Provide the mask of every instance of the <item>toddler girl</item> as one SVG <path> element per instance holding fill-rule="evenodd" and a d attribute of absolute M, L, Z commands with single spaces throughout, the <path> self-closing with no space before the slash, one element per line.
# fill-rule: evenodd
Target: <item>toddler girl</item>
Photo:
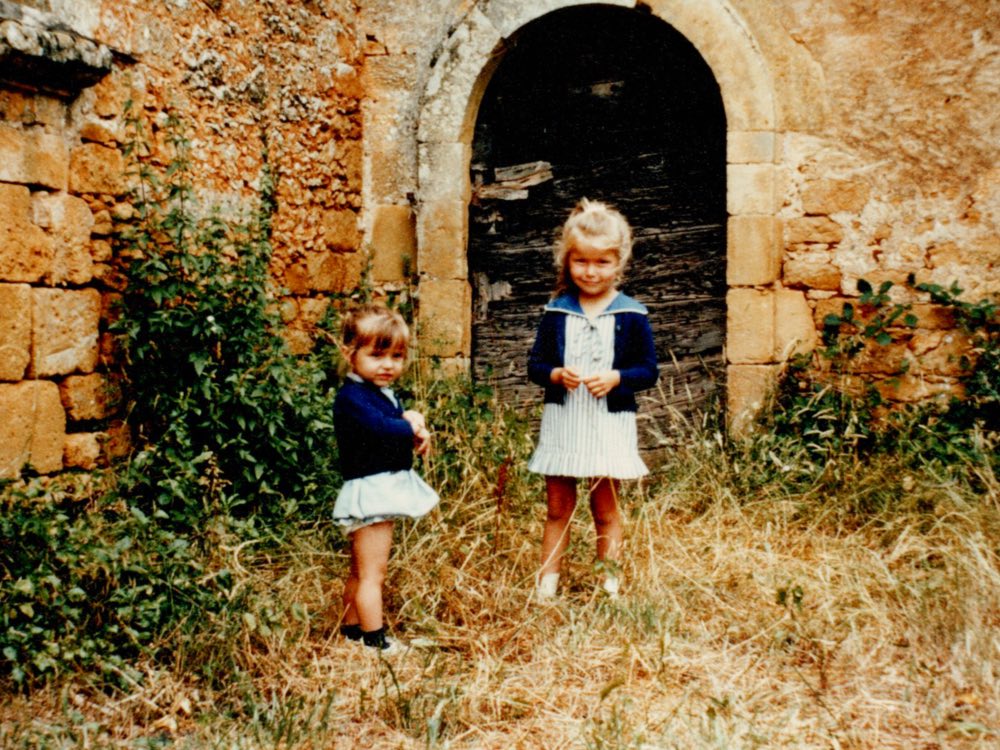
<path fill-rule="evenodd" d="M 542 542 L 541 566 L 536 582 L 536 595 L 541 601 L 556 595 L 561 559 L 568 544 L 570 521 L 575 507 L 577 478 L 589 478 L 590 509 L 597 533 L 597 556 L 604 568 L 603 589 L 616 597 L 621 583 L 617 565 L 622 545 L 622 526 L 617 504 L 618 480 L 642 477 L 648 471 L 638 452 L 635 392 L 651 387 L 658 377 L 655 349 L 645 307 L 616 289 L 631 253 L 631 229 L 621 213 L 602 203 L 584 199 L 574 208 L 564 226 L 554 252 L 557 275 L 556 296 L 546 305 L 528 361 L 529 380 L 545 388 L 545 402 L 538 444 L 527 468 L 546 477 L 547 513 Z"/>
<path fill-rule="evenodd" d="M 392 539 L 394 518 L 423 516 L 439 502 L 438 495 L 412 469 L 413 453 L 424 454 L 429 446 L 430 436 L 421 413 L 402 409 L 389 386 L 401 375 L 406 361 L 409 331 L 401 315 L 379 305 L 367 305 L 351 312 L 344 322 L 342 348 L 351 369 L 334 402 L 334 422 L 344 483 L 336 502 L 332 516 L 350 537 L 351 567 L 343 592 L 342 635 L 388 655 L 402 649 L 400 643 L 386 636 L 383 620 L 382 591 Z"/>

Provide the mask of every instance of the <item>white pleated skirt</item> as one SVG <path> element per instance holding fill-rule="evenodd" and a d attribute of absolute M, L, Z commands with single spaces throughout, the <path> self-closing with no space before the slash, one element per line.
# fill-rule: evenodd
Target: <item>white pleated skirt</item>
<path fill-rule="evenodd" d="M 585 477 L 633 479 L 646 475 L 648 470 L 639 453 L 635 412 L 608 412 L 606 399 L 595 398 L 583 384 L 566 394 L 563 404 L 547 403 L 544 407 L 538 443 L 528 465 L 530 471 L 549 476 Z M 565 361 L 584 374 L 611 369 L 613 359 L 614 315 L 604 315 L 591 322 L 581 316 L 569 316 L 567 320 Z"/>
<path fill-rule="evenodd" d="M 333 520 L 348 534 L 362 527 L 388 520 L 399 518 L 418 518 L 425 515 L 439 503 L 439 496 L 413 469 L 404 471 L 386 472 L 348 480 L 343 486 L 338 495 L 333 512 Z"/>

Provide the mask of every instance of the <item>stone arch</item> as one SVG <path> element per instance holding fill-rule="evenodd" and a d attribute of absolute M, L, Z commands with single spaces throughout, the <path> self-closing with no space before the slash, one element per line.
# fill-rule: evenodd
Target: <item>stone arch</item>
<path fill-rule="evenodd" d="M 758 406 L 773 378 L 781 353 L 776 351 L 775 318 L 780 301 L 779 278 L 781 238 L 775 172 L 779 106 L 767 56 L 744 21 L 727 0 L 692 3 L 681 0 L 649 0 L 637 3 L 612 0 L 603 4 L 643 10 L 674 27 L 692 43 L 710 67 L 719 86 L 727 119 L 727 372 L 730 418 L 735 422 Z M 524 25 L 556 9 L 587 3 L 558 0 L 539 2 L 500 0 L 472 9 L 450 35 L 436 56 L 420 107 L 417 136 L 417 270 L 420 275 L 420 332 L 422 351 L 467 366 L 471 345 L 471 291 L 466 258 L 471 146 L 477 110 L 489 80 L 504 53 L 504 41 Z"/>

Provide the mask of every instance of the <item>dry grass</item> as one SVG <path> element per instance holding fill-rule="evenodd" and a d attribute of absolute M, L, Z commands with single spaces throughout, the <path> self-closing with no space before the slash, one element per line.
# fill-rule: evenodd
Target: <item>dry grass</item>
<path fill-rule="evenodd" d="M 530 601 L 543 508 L 522 479 L 500 513 L 484 477 L 423 522 L 398 529 L 387 591 L 390 623 L 416 646 L 403 656 L 384 662 L 339 639 L 327 606 L 337 597 L 346 559 L 319 531 L 301 536 L 281 559 L 227 551 L 278 611 L 295 601 L 309 628 L 289 615 L 286 628 L 244 627 L 240 669 L 228 686 L 214 693 L 169 670 L 150 671 L 142 688 L 109 697 L 69 683 L 5 703 L 0 745 L 46 747 L 697 748 L 705 747 L 902 748 L 996 747 L 1000 742 L 1000 507 L 995 491 L 972 499 L 948 483 L 922 484 L 911 491 L 934 495 L 935 510 L 853 528 L 819 512 L 802 513 L 803 499 L 789 496 L 740 503 L 704 466 L 665 488 L 627 494 L 627 591 L 615 602 L 598 595 L 591 561 L 592 537 L 581 502 L 561 598 L 550 607 Z"/>

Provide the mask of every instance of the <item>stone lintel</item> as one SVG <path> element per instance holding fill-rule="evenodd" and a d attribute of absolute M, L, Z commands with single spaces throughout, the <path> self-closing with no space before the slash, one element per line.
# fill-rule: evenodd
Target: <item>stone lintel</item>
<path fill-rule="evenodd" d="M 94 84 L 110 72 L 113 65 L 113 53 L 107 46 L 86 38 L 62 24 L 54 15 L 6 0 L 0 0 L 0 80 L 18 86 L 23 86 L 68 98 L 74 96 L 81 90 Z"/>

